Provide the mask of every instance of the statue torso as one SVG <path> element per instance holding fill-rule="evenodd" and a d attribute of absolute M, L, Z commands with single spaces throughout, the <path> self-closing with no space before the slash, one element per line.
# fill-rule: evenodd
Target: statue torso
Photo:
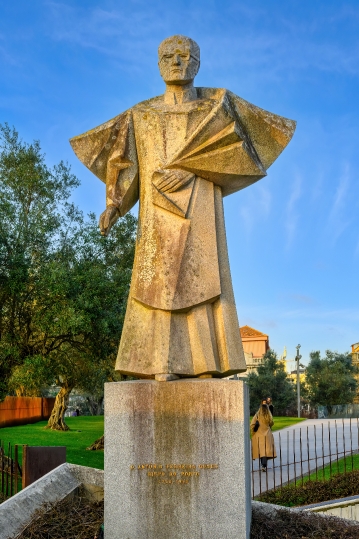
<path fill-rule="evenodd" d="M 133 283 L 131 292 L 133 297 L 146 305 L 165 310 L 182 310 L 218 297 L 220 293 L 220 284 L 215 224 L 214 185 L 206 180 L 197 177 L 186 187 L 173 194 L 171 198 L 178 206 L 187 210 L 181 215 L 159 194 L 152 184 L 153 173 L 159 169 L 164 169 L 188 138 L 208 115 L 218 102 L 213 99 L 202 99 L 181 105 L 165 105 L 162 98 L 156 98 L 133 108 L 133 119 L 139 165 L 140 191 L 140 211 L 139 230 Z"/>

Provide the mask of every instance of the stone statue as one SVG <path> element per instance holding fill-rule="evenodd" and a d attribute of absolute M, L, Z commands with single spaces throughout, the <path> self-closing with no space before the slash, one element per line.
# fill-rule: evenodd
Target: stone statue
<path fill-rule="evenodd" d="M 139 222 L 134 266 L 125 320 L 116 365 L 118 372 L 144 378 L 169 380 L 181 377 L 223 377 L 246 370 L 231 280 L 227 249 L 222 198 L 246 187 L 264 177 L 267 170 L 290 141 L 295 128 L 295 122 L 262 110 L 224 89 L 194 87 L 193 82 L 200 65 L 200 51 L 198 45 L 188 37 L 177 35 L 164 40 L 159 47 L 159 69 L 166 86 L 164 95 L 144 101 L 96 128 L 72 139 L 71 144 L 78 158 L 99 178 L 106 184 L 106 209 L 100 217 L 101 234 L 107 235 L 112 225 L 139 201 Z"/>

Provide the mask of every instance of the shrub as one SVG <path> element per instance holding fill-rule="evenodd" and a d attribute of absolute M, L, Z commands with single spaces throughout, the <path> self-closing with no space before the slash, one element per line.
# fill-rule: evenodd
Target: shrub
<path fill-rule="evenodd" d="M 359 494 L 359 470 L 355 470 L 347 473 L 334 475 L 328 480 L 307 481 L 302 485 L 288 485 L 280 489 L 271 490 L 264 493 L 257 498 L 259 501 L 291 507 L 292 506 L 300 506 L 318 503 L 329 500 L 357 495 Z"/>

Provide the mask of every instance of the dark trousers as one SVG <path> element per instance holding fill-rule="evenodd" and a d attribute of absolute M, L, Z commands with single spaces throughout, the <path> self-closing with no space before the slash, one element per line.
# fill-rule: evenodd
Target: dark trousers
<path fill-rule="evenodd" d="M 261 464 L 261 466 L 266 468 L 267 466 L 267 462 L 268 458 L 266 457 L 262 457 L 260 458 Z"/>

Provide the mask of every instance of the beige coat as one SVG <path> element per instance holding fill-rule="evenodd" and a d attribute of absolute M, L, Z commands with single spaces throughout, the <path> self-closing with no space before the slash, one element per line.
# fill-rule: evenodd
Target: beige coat
<path fill-rule="evenodd" d="M 250 426 L 252 434 L 252 459 L 257 459 L 261 457 L 274 458 L 277 456 L 274 442 L 274 438 L 271 429 L 274 423 L 272 419 L 269 423 L 264 423 L 263 420 L 259 421 L 260 425 L 256 433 L 253 429 L 258 418 L 258 414 L 256 413 L 253 418 Z"/>

